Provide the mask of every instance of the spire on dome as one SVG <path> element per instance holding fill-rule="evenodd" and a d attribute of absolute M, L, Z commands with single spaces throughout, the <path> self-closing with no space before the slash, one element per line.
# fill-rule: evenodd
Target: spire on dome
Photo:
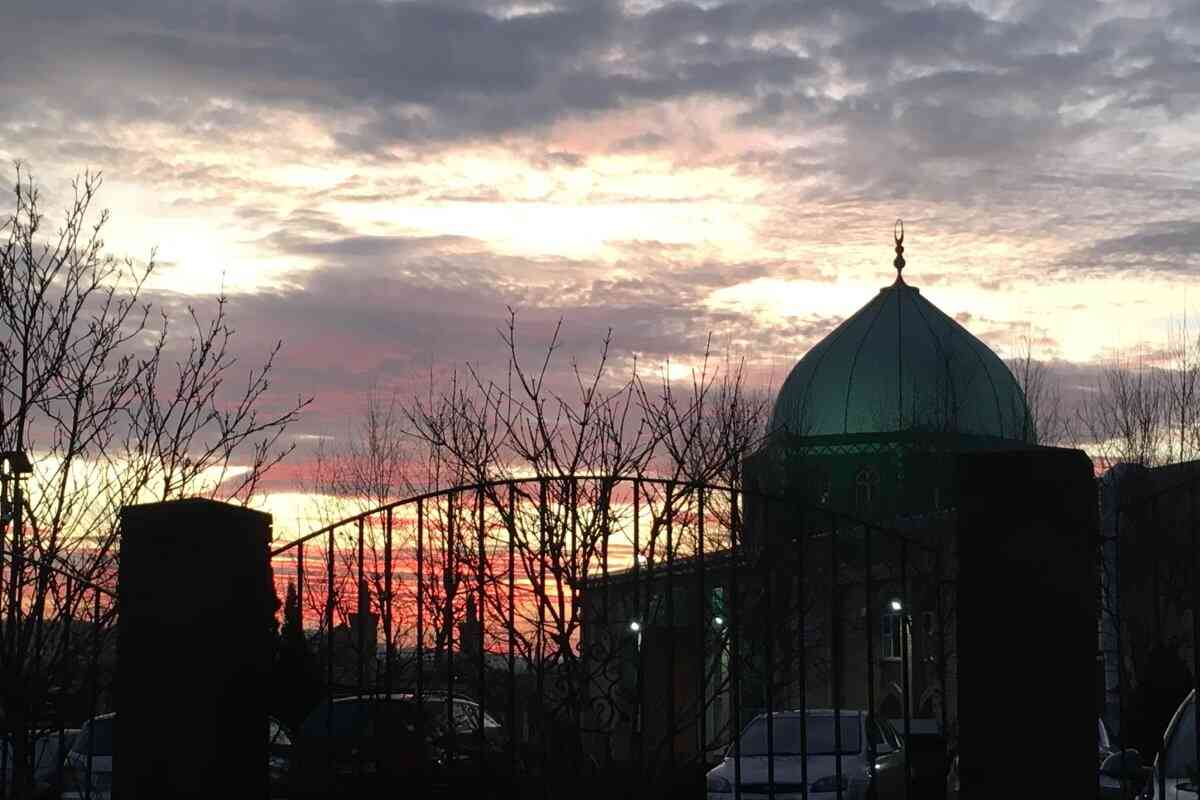
<path fill-rule="evenodd" d="M 895 249 L 896 255 L 893 264 L 897 271 L 897 280 L 902 282 L 902 271 L 906 264 L 903 254 L 904 250 L 903 244 L 904 236 L 903 220 L 898 219 L 895 224 L 894 229 Z"/>

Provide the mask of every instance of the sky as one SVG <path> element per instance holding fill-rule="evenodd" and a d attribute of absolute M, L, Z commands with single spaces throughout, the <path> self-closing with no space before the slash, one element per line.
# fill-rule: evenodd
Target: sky
<path fill-rule="evenodd" d="M 365 0 L 138 0 L 114 5 L 78 0 L 9 0 L 0 29 L 0 170 L 19 158 L 43 185 L 48 208 L 82 170 L 103 171 L 109 251 L 143 260 L 156 247 L 160 268 L 149 291 L 168 302 L 203 301 L 223 290 L 248 363 L 283 339 L 273 387 L 278 398 L 311 393 L 315 402 L 293 433 L 302 439 L 343 433 L 370 386 L 416 393 L 432 371 L 466 364 L 500 369 L 505 355 L 497 331 L 513 307 L 523 342 L 534 351 L 564 319 L 563 352 L 593 360 L 607 328 L 619 362 L 695 364 L 709 339 L 745 358 L 757 383 L 776 386 L 807 349 L 892 280 L 892 222 L 906 223 L 906 280 L 1005 357 L 1031 334 L 1039 356 L 1080 387 L 1110 350 L 1163 341 L 1168 324 L 1200 306 L 1195 276 L 1200 268 L 1200 5 L 1194 2 L 990 1 L 932 3 L 855 0 L 701 3 L 445 0 L 427 4 Z"/>

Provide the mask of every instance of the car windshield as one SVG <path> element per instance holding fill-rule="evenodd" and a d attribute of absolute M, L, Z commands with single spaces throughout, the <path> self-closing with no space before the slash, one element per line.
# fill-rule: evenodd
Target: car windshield
<path fill-rule="evenodd" d="M 858 753 L 861 749 L 860 720 L 858 713 L 849 713 L 840 719 L 840 749 L 836 737 L 835 718 L 831 715 L 808 715 L 804 718 L 796 713 L 773 717 L 771 751 L 774 755 L 825 755 Z M 740 756 L 768 756 L 767 718 L 759 718 L 752 722 L 743 733 L 740 744 Z M 804 753 L 802 753 L 802 734 L 804 734 Z"/>
<path fill-rule="evenodd" d="M 466 733 L 478 730 L 479 713 L 480 709 L 476 703 L 459 700 L 454 700 L 453 705 L 454 729 L 457 734 Z M 444 729 L 447 711 L 447 704 L 445 700 L 428 700 L 424 702 L 427 718 L 433 721 L 440 729 Z M 484 712 L 483 717 L 483 725 L 485 729 L 500 729 L 499 723 L 490 715 Z"/>
<path fill-rule="evenodd" d="M 90 751 L 93 756 L 110 757 L 113 753 L 113 745 L 114 717 L 94 719 L 84 723 L 72 749 L 77 753 L 87 755 Z"/>
<path fill-rule="evenodd" d="M 415 703 L 406 699 L 377 699 L 366 698 L 341 700 L 333 704 L 327 700 L 315 708 L 301 726 L 300 733 L 308 738 L 322 738 L 327 735 L 341 740 L 349 736 L 372 736 L 379 727 L 391 728 L 399 732 L 413 733 L 418 727 Z"/>

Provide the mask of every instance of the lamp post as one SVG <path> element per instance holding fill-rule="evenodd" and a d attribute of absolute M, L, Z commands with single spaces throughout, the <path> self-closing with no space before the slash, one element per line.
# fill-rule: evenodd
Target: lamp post
<path fill-rule="evenodd" d="M 6 661 L 15 662 L 14 654 L 17 641 L 16 632 L 20 619 L 19 592 L 23 501 L 22 482 L 32 471 L 32 465 L 25 451 L 0 451 L 0 581 L 3 581 L 3 566 L 5 530 L 10 523 L 13 530 L 8 593 L 9 612 L 6 621 L 0 613 L 0 621 L 5 627 L 0 633 L 5 647 Z M 6 747 L 0 758 L 0 767 L 6 773 L 14 775 L 13 785 L 16 786 L 15 773 L 8 772 L 17 766 L 9 760 L 17 753 Z M 7 734 L 11 735 L 16 731 L 8 730 Z"/>
<path fill-rule="evenodd" d="M 20 515 L 20 482 L 32 473 L 32 465 L 25 451 L 0 451 L 0 530 Z M 13 495 L 10 501 L 9 490 L 9 483 L 13 483 Z"/>
<path fill-rule="evenodd" d="M 911 786 L 911 769 L 908 742 L 910 735 L 910 727 L 911 711 L 910 696 L 911 692 L 909 662 L 909 642 L 911 635 L 911 616 L 900 598 L 893 598 L 889 603 L 890 609 L 900 617 L 901 625 L 901 660 L 903 699 L 902 697 L 905 747 L 904 752 L 905 774 L 905 788 Z"/>

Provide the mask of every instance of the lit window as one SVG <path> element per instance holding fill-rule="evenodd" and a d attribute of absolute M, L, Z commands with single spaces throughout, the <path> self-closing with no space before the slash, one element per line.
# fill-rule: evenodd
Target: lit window
<path fill-rule="evenodd" d="M 881 644 L 880 657 L 884 659 L 892 659 L 899 660 L 902 656 L 902 643 L 903 629 L 902 614 L 888 611 L 882 615 L 880 632 L 881 636 Z"/>

